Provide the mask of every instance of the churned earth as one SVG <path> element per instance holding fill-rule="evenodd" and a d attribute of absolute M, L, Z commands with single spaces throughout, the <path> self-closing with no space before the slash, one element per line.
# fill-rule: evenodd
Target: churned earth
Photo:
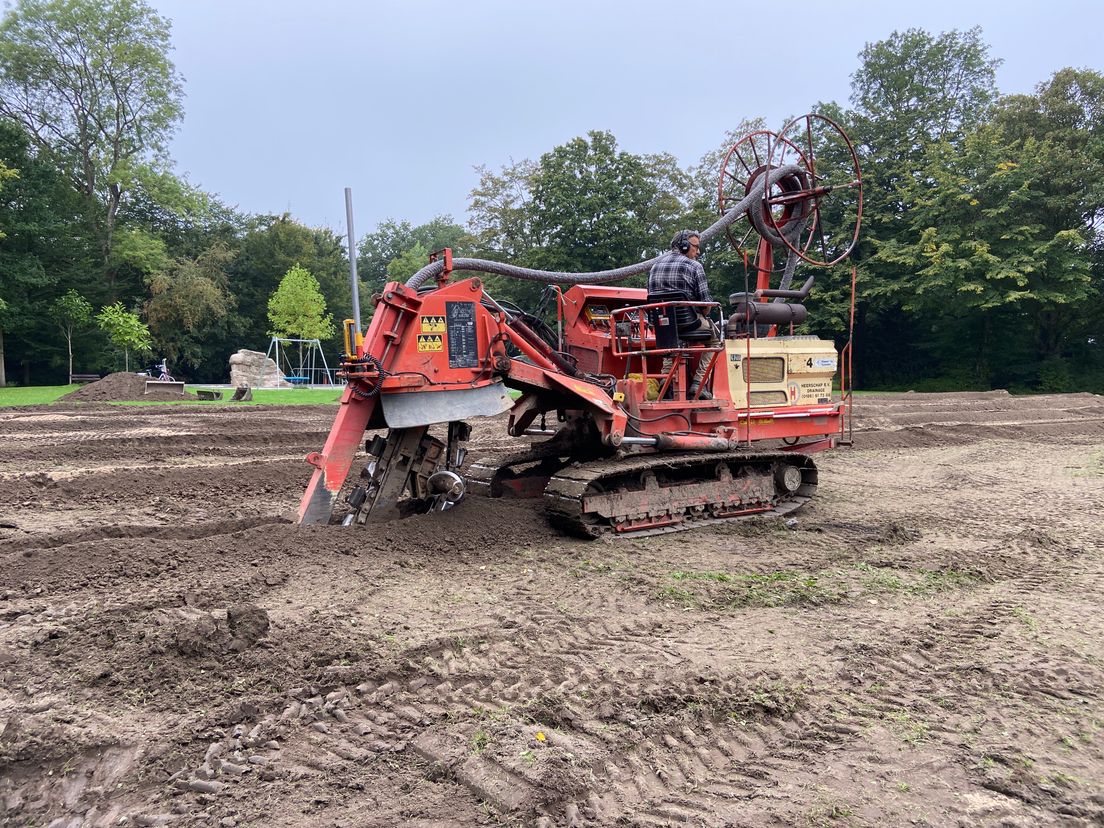
<path fill-rule="evenodd" d="M 1095 825 L 1104 818 L 1104 398 L 1085 394 L 1021 398 L 993 393 L 869 395 L 857 400 L 855 447 L 819 456 L 820 491 L 792 525 L 760 519 L 660 537 L 588 542 L 560 536 L 547 526 L 537 504 L 468 498 L 450 512 L 355 530 L 291 523 L 310 469 L 301 458 L 322 446 L 335 408 L 112 407 L 98 402 L 0 411 L 0 823 L 6 826 L 765 825 Z M 475 422 L 473 455 L 518 450 L 496 419 Z"/>

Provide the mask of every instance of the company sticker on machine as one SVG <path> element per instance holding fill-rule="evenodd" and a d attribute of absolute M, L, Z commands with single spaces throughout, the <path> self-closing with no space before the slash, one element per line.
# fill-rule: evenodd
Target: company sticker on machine
<path fill-rule="evenodd" d="M 825 380 L 803 381 L 804 382 L 790 381 L 787 386 L 788 396 L 791 404 L 795 404 L 802 400 L 814 400 L 818 403 L 828 403 L 831 395 L 831 380 Z"/>
<path fill-rule="evenodd" d="M 450 368 L 476 368 L 479 364 L 479 360 L 475 326 L 475 302 L 446 302 L 446 327 Z"/>

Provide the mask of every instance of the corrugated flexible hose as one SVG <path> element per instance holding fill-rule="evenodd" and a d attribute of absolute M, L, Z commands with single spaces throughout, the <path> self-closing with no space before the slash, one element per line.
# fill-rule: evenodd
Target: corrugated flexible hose
<path fill-rule="evenodd" d="M 453 258 L 453 270 L 476 271 L 532 281 L 561 284 L 590 284 L 614 282 L 648 271 L 660 256 L 639 263 L 610 270 L 582 273 L 575 273 L 537 270 L 489 260 L 469 258 Z M 739 202 L 730 209 L 707 229 L 701 232 L 700 237 L 703 244 L 750 211 L 751 220 L 759 233 L 777 247 L 784 246 L 782 241 L 757 208 L 761 203 L 765 187 L 776 183 L 783 178 L 804 172 L 804 168 L 796 164 L 789 164 L 773 170 Z M 429 264 L 418 271 L 406 282 L 406 286 L 415 289 L 441 273 L 445 265 L 444 261 L 439 260 Z M 794 245 L 805 225 L 805 221 L 792 221 L 786 231 L 786 237 Z M 790 252 L 783 279 L 783 288 L 788 287 L 797 263 L 797 256 Z"/>

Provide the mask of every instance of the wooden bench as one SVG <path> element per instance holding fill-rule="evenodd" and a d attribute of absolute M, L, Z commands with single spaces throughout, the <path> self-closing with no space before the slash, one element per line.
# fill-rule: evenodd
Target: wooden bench
<path fill-rule="evenodd" d="M 71 374 L 69 380 L 70 384 L 81 384 L 99 381 L 102 377 L 98 374 Z"/>

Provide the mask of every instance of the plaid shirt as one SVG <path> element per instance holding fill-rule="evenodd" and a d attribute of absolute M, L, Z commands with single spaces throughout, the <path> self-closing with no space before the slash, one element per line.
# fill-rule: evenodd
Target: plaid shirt
<path fill-rule="evenodd" d="M 712 302 L 704 268 L 701 263 L 677 251 L 672 251 L 659 258 L 650 270 L 648 278 L 648 294 L 671 291 L 682 291 L 690 301 Z"/>

